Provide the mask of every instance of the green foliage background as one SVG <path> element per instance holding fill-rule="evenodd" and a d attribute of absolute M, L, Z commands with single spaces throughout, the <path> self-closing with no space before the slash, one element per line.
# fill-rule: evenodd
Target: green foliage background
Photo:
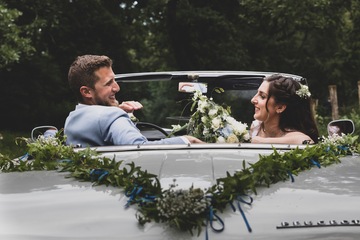
<path fill-rule="evenodd" d="M 1 119 L 0 130 L 19 130 L 29 132 L 36 125 L 54 125 L 61 129 L 69 112 L 73 109 L 76 102 L 68 87 L 67 80 L 68 67 L 78 54 L 106 54 L 114 60 L 114 70 L 118 73 L 146 71 L 183 70 L 251 70 L 294 73 L 307 78 L 314 97 L 319 99 L 319 110 L 325 105 L 328 97 L 328 84 L 338 85 L 338 97 L 341 115 L 349 115 L 351 111 L 358 111 L 357 83 L 360 69 L 360 0 L 223 0 L 149 0 L 141 1 L 119 0 L 0 0 L 0 87 L 0 107 Z M 134 89 L 135 95 L 126 97 L 152 104 L 150 108 L 140 114 L 151 115 L 158 109 L 162 110 L 155 120 L 160 124 L 164 116 L 170 116 L 176 104 L 172 99 L 172 94 L 165 92 L 159 85 L 159 90 L 150 92 L 143 89 Z M 322 115 L 330 115 L 325 111 L 320 111 Z"/>
<path fill-rule="evenodd" d="M 29 136 L 30 134 L 29 133 L 17 132 L 2 131 L 1 133 L 0 140 L 0 154 L 7 156 L 11 159 L 18 158 L 16 157 L 22 156 L 27 152 L 27 148 L 25 144 L 18 144 L 16 143 L 16 139 L 22 137 L 31 137 Z"/>

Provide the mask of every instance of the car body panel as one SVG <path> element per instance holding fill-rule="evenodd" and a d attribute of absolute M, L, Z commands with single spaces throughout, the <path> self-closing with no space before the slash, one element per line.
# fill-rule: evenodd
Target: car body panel
<path fill-rule="evenodd" d="M 142 239 L 205 239 L 205 227 L 199 237 L 170 228 L 163 224 L 149 223 L 141 227 L 135 218 L 136 206 L 124 209 L 127 199 L 122 189 L 103 186 L 94 186 L 89 182 L 81 182 L 71 178 L 66 178 L 67 174 L 54 171 L 33 171 L 20 173 L 0 173 L 0 239 Z M 359 204 L 360 200 L 360 165 L 358 156 L 342 157 L 342 163 L 320 168 L 315 167 L 296 176 L 294 182 L 286 181 L 260 188 L 257 195 L 252 194 L 254 201 L 251 206 L 241 204 L 253 231 L 249 234 L 239 211 L 233 212 L 230 207 L 218 215 L 225 221 L 225 230 L 219 234 L 209 230 L 209 239 L 352 239 L 357 239 L 360 235 L 360 226 L 343 226 L 277 229 L 285 220 L 291 225 L 295 221 L 311 221 L 315 224 L 319 221 L 359 220 L 360 216 Z M 210 148 L 182 146 L 146 146 L 135 152 L 135 146 L 97 148 L 105 156 L 112 157 L 125 163 L 132 162 L 158 176 L 164 189 L 175 179 L 180 188 L 187 188 L 191 186 L 206 188 L 215 183 L 216 178 L 224 177 L 227 170 L 231 173 L 242 168 L 243 159 L 248 163 L 257 161 L 259 154 L 271 154 L 272 148 L 251 147 L 252 144 L 242 144 L 243 148 L 235 145 Z M 281 145 L 284 150 L 278 151 L 287 151 L 289 146 Z"/>

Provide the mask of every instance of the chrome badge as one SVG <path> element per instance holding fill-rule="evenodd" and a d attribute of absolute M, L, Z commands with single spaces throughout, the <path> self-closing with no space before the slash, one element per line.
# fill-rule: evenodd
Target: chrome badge
<path fill-rule="evenodd" d="M 276 226 L 277 229 L 282 229 L 297 228 L 301 228 L 320 227 L 326 227 L 345 226 L 360 226 L 360 220 L 350 220 L 352 221 L 346 220 L 339 221 L 333 220 L 331 220 L 327 222 L 325 221 L 319 221 L 315 223 L 314 223 L 311 221 L 306 221 L 302 222 L 298 221 L 293 221 L 292 224 L 288 222 L 281 222 L 280 226 Z"/>

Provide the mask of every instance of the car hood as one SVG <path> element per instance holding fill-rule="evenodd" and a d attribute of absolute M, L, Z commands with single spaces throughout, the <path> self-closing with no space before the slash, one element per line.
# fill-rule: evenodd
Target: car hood
<path fill-rule="evenodd" d="M 0 173 L 0 239 L 125 239 L 205 239 L 205 227 L 199 236 L 192 236 L 188 233 L 183 233 L 162 224 L 150 223 L 140 227 L 135 217 L 136 206 L 124 207 L 128 200 L 121 189 L 102 186 L 94 186 L 88 182 L 82 182 L 67 177 L 68 173 L 62 173 L 54 171 L 33 171 L 18 173 Z M 252 229 L 251 234 L 247 229 L 244 221 L 239 211 L 234 212 L 230 207 L 223 212 L 218 214 L 225 223 L 225 231 L 218 233 L 208 230 L 210 239 L 357 239 L 360 235 L 360 226 L 336 226 L 278 229 L 282 222 L 287 222 L 291 227 L 296 220 L 301 225 L 312 220 L 315 226 L 319 221 L 324 221 L 326 225 L 333 220 L 339 223 L 345 221 L 360 220 L 360 175 L 359 157 L 348 156 L 342 159 L 342 163 L 323 168 L 315 167 L 296 176 L 294 182 L 286 181 L 258 189 L 257 195 L 252 195 L 254 202 L 250 205 L 241 205 Z M 135 151 L 116 153 L 110 151 L 104 154 L 126 162 L 133 162 L 152 173 L 157 174 L 164 189 L 176 178 L 180 188 L 192 186 L 206 188 L 215 183 L 216 178 L 225 176 L 226 171 L 233 172 L 242 168 L 242 160 L 249 162 L 256 161 L 259 154 L 268 154 L 270 150 L 250 151 L 246 149 L 228 149 L 212 151 L 208 149 L 187 150 L 182 149 L 169 151 Z"/>

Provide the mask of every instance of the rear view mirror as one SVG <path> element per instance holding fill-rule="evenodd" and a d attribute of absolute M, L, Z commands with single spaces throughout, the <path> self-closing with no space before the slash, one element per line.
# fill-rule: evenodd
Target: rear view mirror
<path fill-rule="evenodd" d="M 334 120 L 329 123 L 327 127 L 328 132 L 329 136 L 331 136 L 335 134 L 339 135 L 344 134 L 351 134 L 355 131 L 355 127 L 353 121 L 348 119 L 341 119 L 339 120 Z"/>
<path fill-rule="evenodd" d="M 178 91 L 181 92 L 192 93 L 198 90 L 199 91 L 202 93 L 207 93 L 207 83 L 191 82 L 180 82 L 178 86 Z"/>

